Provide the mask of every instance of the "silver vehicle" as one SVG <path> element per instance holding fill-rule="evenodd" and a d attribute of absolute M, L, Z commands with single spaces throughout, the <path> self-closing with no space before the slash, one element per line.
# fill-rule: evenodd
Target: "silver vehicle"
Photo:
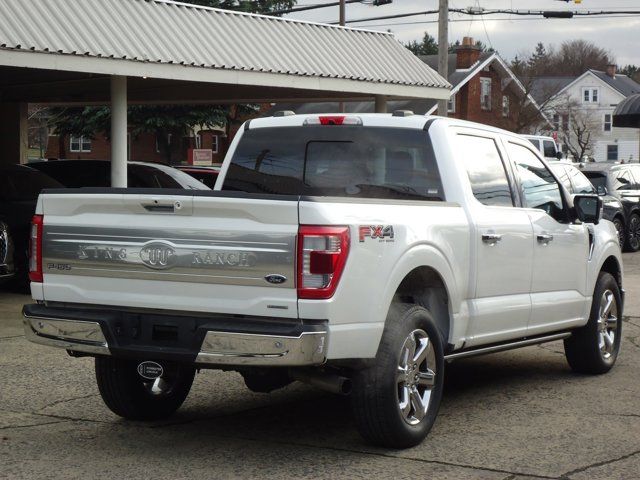
<path fill-rule="evenodd" d="M 424 439 L 435 421 L 442 396 L 446 361 L 563 339 L 567 361 L 574 371 L 601 375 L 613 367 L 620 348 L 623 306 L 622 259 L 614 224 L 600 220 L 603 199 L 593 194 L 570 195 L 531 144 L 518 135 L 475 123 L 398 112 L 393 115 L 371 114 L 286 115 L 252 120 L 240 128 L 225 159 L 213 191 L 120 190 L 102 189 L 48 191 L 40 196 L 32 231 L 32 304 L 24 307 L 25 334 L 30 341 L 69 350 L 73 356 L 94 356 L 97 385 L 107 407 L 124 418 L 142 420 L 164 418 L 174 413 L 187 397 L 197 370 L 214 369 L 237 370 L 251 390 L 268 392 L 297 379 L 336 393 L 351 394 L 355 425 L 367 441 L 396 449 L 416 445 Z"/>

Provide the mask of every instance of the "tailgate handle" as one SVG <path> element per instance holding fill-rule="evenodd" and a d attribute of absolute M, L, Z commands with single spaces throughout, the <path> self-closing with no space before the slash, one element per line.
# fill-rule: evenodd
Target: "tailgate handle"
<path fill-rule="evenodd" d="M 141 204 L 145 210 L 150 212 L 165 213 L 174 213 L 182 208 L 182 205 L 180 201 L 162 202 L 158 200 L 155 200 L 151 203 L 145 203 Z"/>

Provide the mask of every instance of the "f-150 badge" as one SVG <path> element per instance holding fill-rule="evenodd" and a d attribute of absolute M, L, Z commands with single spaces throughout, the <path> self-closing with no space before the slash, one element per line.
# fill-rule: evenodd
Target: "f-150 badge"
<path fill-rule="evenodd" d="M 359 228 L 359 242 L 365 242 L 366 239 L 378 239 L 381 241 L 394 241 L 394 230 L 392 225 L 360 225 Z"/>

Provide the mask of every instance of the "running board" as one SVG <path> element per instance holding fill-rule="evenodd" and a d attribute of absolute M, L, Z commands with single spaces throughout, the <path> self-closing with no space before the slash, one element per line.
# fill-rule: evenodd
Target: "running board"
<path fill-rule="evenodd" d="M 556 334 L 530 338 L 513 342 L 498 344 L 486 347 L 479 347 L 452 353 L 444 356 L 445 361 L 452 361 L 458 359 L 481 355 L 500 352 L 520 348 L 554 341 L 564 339 L 572 335 L 570 331 Z"/>

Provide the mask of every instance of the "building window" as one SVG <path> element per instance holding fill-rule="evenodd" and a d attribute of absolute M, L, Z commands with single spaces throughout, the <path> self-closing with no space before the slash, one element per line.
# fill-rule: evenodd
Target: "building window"
<path fill-rule="evenodd" d="M 455 113 L 456 95 L 454 94 L 452 94 L 449 99 L 447 103 L 447 109 L 448 113 Z"/>
<path fill-rule="evenodd" d="M 560 115 L 558 114 L 554 114 L 553 117 L 553 122 L 554 130 L 557 131 L 559 130 L 560 126 Z"/>
<path fill-rule="evenodd" d="M 569 130 L 569 115 L 567 114 L 563 114 L 562 117 L 562 130 L 566 132 L 567 131 Z"/>
<path fill-rule="evenodd" d="M 599 89 L 597 88 L 583 88 L 583 103 L 598 103 L 599 101 Z"/>
<path fill-rule="evenodd" d="M 212 135 L 212 145 L 211 150 L 212 148 L 213 153 L 218 153 L 219 149 L 219 136 L 217 135 Z"/>
<path fill-rule="evenodd" d="M 510 114 L 509 107 L 509 97 L 505 95 L 502 100 L 502 116 L 505 117 L 509 117 L 509 112 Z"/>
<path fill-rule="evenodd" d="M 160 145 L 158 141 L 158 139 L 156 136 L 156 152 L 161 154 Z M 171 146 L 172 135 L 173 134 L 167 134 L 167 145 Z"/>
<path fill-rule="evenodd" d="M 70 135 L 70 152 L 91 152 L 91 144 L 92 142 L 90 137 L 84 136 L 80 136 Z"/>
<path fill-rule="evenodd" d="M 480 78 L 481 86 L 481 98 L 480 98 L 482 110 L 491 111 L 491 86 L 492 82 L 491 78 Z"/>
<path fill-rule="evenodd" d="M 195 135 L 195 148 L 197 149 L 201 149 L 202 147 L 202 135 L 199 133 Z"/>
<path fill-rule="evenodd" d="M 618 161 L 618 145 L 614 144 L 612 145 L 607 145 L 607 160 L 610 161 Z"/>
<path fill-rule="evenodd" d="M 603 131 L 607 132 L 611 132 L 612 128 L 612 114 L 604 114 L 604 116 Z"/>

